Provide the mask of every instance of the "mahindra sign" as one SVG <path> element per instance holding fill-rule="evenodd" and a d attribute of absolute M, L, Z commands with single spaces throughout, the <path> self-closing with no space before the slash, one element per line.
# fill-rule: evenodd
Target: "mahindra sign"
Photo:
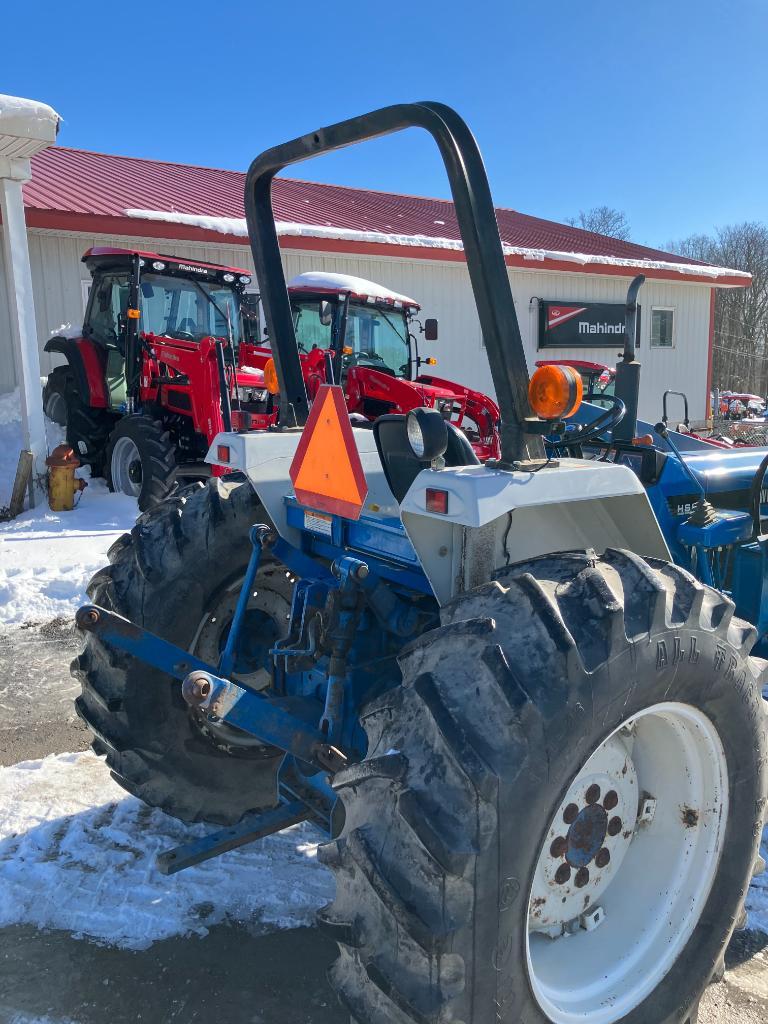
<path fill-rule="evenodd" d="M 561 302 L 541 300 L 540 305 L 538 349 L 579 347 L 584 348 L 604 347 L 614 348 L 618 345 L 622 348 L 625 326 L 625 303 L 571 302 Z M 640 329 L 640 309 L 638 305 L 637 318 L 636 347 L 639 347 Z"/>

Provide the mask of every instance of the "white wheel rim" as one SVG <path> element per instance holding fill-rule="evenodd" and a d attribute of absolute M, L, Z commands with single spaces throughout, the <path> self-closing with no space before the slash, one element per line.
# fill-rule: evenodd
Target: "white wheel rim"
<path fill-rule="evenodd" d="M 712 722 L 693 706 L 662 702 L 630 718 L 599 746 L 573 781 L 548 830 L 538 861 L 528 903 L 527 968 L 532 990 L 541 1009 L 554 1024 L 611 1024 L 625 1017 L 651 993 L 671 969 L 699 921 L 712 886 L 722 850 L 728 817 L 728 776 L 723 746 Z"/>
<path fill-rule="evenodd" d="M 142 464 L 137 446 L 129 437 L 123 437 L 118 439 L 113 449 L 111 461 L 111 471 L 112 483 L 115 491 L 137 498 L 141 489 L 141 480 L 132 479 L 131 472 L 131 465 Z"/>

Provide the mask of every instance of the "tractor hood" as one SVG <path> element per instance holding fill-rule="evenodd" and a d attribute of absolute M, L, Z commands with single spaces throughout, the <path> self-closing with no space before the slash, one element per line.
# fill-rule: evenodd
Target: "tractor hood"
<path fill-rule="evenodd" d="M 713 449 L 712 454 L 699 454 L 683 453 L 686 464 L 691 470 L 708 495 L 740 490 L 748 492 L 762 461 L 768 454 L 768 448 L 751 448 L 736 450 Z"/>
<path fill-rule="evenodd" d="M 246 366 L 238 366 L 236 373 L 236 382 L 238 386 L 250 387 L 260 389 L 264 389 L 264 374 L 263 370 L 256 367 Z"/>
<path fill-rule="evenodd" d="M 710 453 L 681 452 L 684 462 L 702 488 L 708 500 L 718 509 L 746 512 L 750 510 L 751 489 L 762 460 L 768 455 L 768 448 L 752 448 L 736 450 L 728 450 L 712 448 Z M 690 514 L 700 496 L 692 482 L 684 472 L 675 456 L 670 454 L 662 471 L 661 486 L 669 511 L 675 516 L 686 516 Z M 765 507 L 767 498 L 764 487 L 760 503 Z"/>
<path fill-rule="evenodd" d="M 412 381 L 376 370 L 366 365 L 349 368 L 347 390 L 354 394 L 357 381 L 362 386 L 367 394 L 374 394 L 377 399 L 388 401 L 403 411 L 419 406 L 438 407 L 442 402 L 451 401 L 464 405 L 470 390 L 460 385 L 440 378 L 422 375 Z"/>

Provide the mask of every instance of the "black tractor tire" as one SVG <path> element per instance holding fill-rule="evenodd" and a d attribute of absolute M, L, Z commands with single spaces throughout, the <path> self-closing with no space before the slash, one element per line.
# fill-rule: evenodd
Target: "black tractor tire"
<path fill-rule="evenodd" d="M 125 415 L 116 425 L 109 439 L 106 451 L 106 473 L 109 489 L 136 496 L 140 511 L 148 511 L 170 496 L 178 489 L 175 447 L 171 440 L 170 434 L 161 421 L 145 414 Z M 129 470 L 124 463 L 126 447 L 135 453 L 135 459 Z"/>
<path fill-rule="evenodd" d="M 46 416 L 54 422 L 62 426 L 67 427 L 67 396 L 73 385 L 73 377 L 69 365 L 55 367 L 48 376 L 42 393 L 43 408 Z"/>
<path fill-rule="evenodd" d="M 690 704 L 713 723 L 727 760 L 729 812 L 713 884 L 676 961 L 645 997 L 618 1019 L 627 1024 L 682 1024 L 696 1020 L 698 1004 L 737 922 L 755 865 L 768 786 L 765 706 L 759 685 L 767 663 L 749 656 L 756 630 L 733 617 L 733 603 L 673 565 L 610 549 L 598 558 L 593 552 L 544 556 L 502 571 L 498 579 L 460 597 L 442 610 L 442 625 L 411 643 L 400 656 L 404 684 L 366 706 L 361 719 L 370 743 L 365 760 L 338 773 L 333 782 L 346 811 L 343 830 L 318 853 L 337 878 L 336 900 L 318 915 L 318 924 L 339 942 L 340 955 L 329 975 L 345 1009 L 358 1024 L 541 1024 L 552 1019 L 534 993 L 526 962 L 529 900 L 539 853 L 550 852 L 549 827 L 590 754 L 635 714 L 668 701 Z"/>
<path fill-rule="evenodd" d="M 282 754 L 231 728 L 211 725 L 192 711 L 182 698 L 180 683 L 137 659 L 109 648 L 95 634 L 88 635 L 84 652 L 72 664 L 72 673 L 83 687 L 75 708 L 94 734 L 94 751 L 105 755 L 115 781 L 144 802 L 186 822 L 206 821 L 226 825 L 237 823 L 246 813 L 276 803 L 276 774 Z M 87 588 L 91 601 L 200 656 L 220 650 L 226 636 L 252 547 L 248 539 L 251 525 L 269 521 L 249 484 L 217 481 L 195 484 L 140 517 L 129 535 L 123 535 L 109 550 L 110 564 L 95 575 Z M 263 641 L 265 646 L 286 632 L 293 583 L 283 566 L 264 556 L 254 588 L 279 620 Z M 247 612 L 244 633 L 250 626 Z"/>
<path fill-rule="evenodd" d="M 115 423 L 115 416 L 105 410 L 94 408 L 84 402 L 79 392 L 70 386 L 65 393 L 67 407 L 66 420 L 66 440 L 82 463 L 90 465 L 92 476 L 103 476 L 104 465 L 107 443 Z"/>

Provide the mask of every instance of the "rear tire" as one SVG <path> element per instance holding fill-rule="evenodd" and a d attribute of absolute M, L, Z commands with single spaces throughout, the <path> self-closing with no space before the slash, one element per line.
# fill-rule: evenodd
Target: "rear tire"
<path fill-rule="evenodd" d="M 107 480 L 110 490 L 136 497 L 140 511 L 147 511 L 171 495 L 177 489 L 175 447 L 161 421 L 144 414 L 123 416 L 110 436 L 106 452 Z"/>
<path fill-rule="evenodd" d="M 71 386 L 65 393 L 67 407 L 66 420 L 66 441 L 81 461 L 90 465 L 92 476 L 103 476 L 105 455 L 108 439 L 115 423 L 115 417 L 104 410 L 93 408 L 84 403 L 80 394 Z"/>
<path fill-rule="evenodd" d="M 699 1001 L 736 924 L 755 864 L 768 785 L 765 707 L 759 689 L 765 663 L 749 656 L 756 631 L 733 617 L 733 603 L 673 565 L 610 550 L 600 558 L 579 553 L 545 556 L 511 568 L 443 609 L 443 625 L 413 642 L 401 656 L 403 686 L 370 703 L 361 716 L 370 743 L 365 761 L 341 771 L 333 782 L 344 804 L 345 824 L 340 837 L 319 851 L 337 878 L 337 899 L 317 919 L 340 945 L 330 976 L 346 1009 L 359 1024 L 520 1024 L 580 1019 L 585 1024 L 677 1024 L 695 1021 Z M 613 833 L 606 822 L 618 812 L 581 796 L 576 821 L 601 818 L 602 826 L 582 849 L 567 823 L 574 820 L 567 798 L 590 789 L 585 764 L 599 754 L 619 796 L 603 787 L 596 800 L 622 808 L 623 826 Z M 648 796 L 656 797 L 655 817 L 636 831 L 633 818 Z M 629 844 L 625 859 L 597 860 L 613 842 Z M 604 907 L 605 923 L 588 931 L 582 912 Z M 652 898 L 641 882 L 653 869 L 662 885 Z M 641 801 L 624 797 L 631 763 Z M 664 734 L 664 715 L 694 724 Z M 538 896 L 541 872 L 564 866 Z M 542 924 L 555 932 L 574 926 L 576 930 L 556 939 L 541 934 Z M 577 853 L 591 877 L 575 880 Z M 689 784 L 699 794 L 676 805 Z M 633 721 L 635 732 L 624 739 L 618 730 Z M 662 749 L 672 758 L 663 782 Z M 588 896 L 574 911 L 561 903 Z M 625 771 L 614 758 L 625 749 Z M 629 904 L 635 916 L 620 913 Z"/>
<path fill-rule="evenodd" d="M 275 775 L 283 754 L 230 727 L 213 725 L 191 710 L 182 698 L 180 683 L 134 658 L 105 646 L 94 633 L 88 635 L 84 653 L 72 663 L 72 672 L 83 688 L 75 708 L 95 735 L 94 750 L 105 755 L 114 779 L 143 801 L 187 822 L 204 821 L 230 825 L 249 812 L 276 803 Z M 115 543 L 109 553 L 110 564 L 91 580 L 87 593 L 95 603 L 214 663 L 224 642 L 251 550 L 248 533 L 252 524 L 269 521 L 249 484 L 217 481 L 192 486 L 139 518 L 133 530 Z M 258 674 L 262 654 L 287 630 L 292 581 L 282 565 L 268 559 L 262 559 L 243 632 L 250 641 L 249 662 L 236 664 L 233 676 Z"/>
<path fill-rule="evenodd" d="M 53 369 L 49 375 L 43 388 L 43 406 L 45 415 L 55 423 L 67 427 L 67 392 L 72 389 L 73 379 L 69 366 L 58 366 Z"/>

